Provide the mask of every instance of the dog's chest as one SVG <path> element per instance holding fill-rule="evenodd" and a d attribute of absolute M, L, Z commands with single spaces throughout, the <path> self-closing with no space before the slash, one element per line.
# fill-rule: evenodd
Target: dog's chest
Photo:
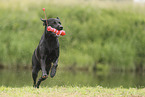
<path fill-rule="evenodd" d="M 46 60 L 48 61 L 49 59 L 50 62 L 54 60 L 56 57 L 57 55 L 58 57 L 58 55 L 57 51 L 56 53 L 57 49 L 53 50 L 50 50 L 46 51 L 46 56 L 47 56 Z"/>
<path fill-rule="evenodd" d="M 48 53 L 50 53 L 54 52 L 55 49 L 59 48 L 59 43 L 48 43 L 50 44 L 46 43 L 45 48 Z"/>
<path fill-rule="evenodd" d="M 45 40 L 45 45 L 44 45 L 46 49 L 50 50 L 51 51 L 52 51 L 59 47 L 59 43 L 58 39 L 53 39 L 49 38 Z"/>
<path fill-rule="evenodd" d="M 56 49 L 46 49 L 45 54 L 48 56 L 54 56 L 56 52 Z"/>

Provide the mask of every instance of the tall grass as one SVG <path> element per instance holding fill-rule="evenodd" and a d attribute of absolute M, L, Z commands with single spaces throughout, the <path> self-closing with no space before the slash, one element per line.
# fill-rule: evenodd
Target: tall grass
<path fill-rule="evenodd" d="M 46 0 L 36 2 L 32 0 L 21 2 L 17 0 L 7 0 L 9 2 L 1 1 L 0 15 L 0 48 L 0 64 L 2 64 L 6 67 L 22 67 L 26 66 L 31 67 L 31 57 L 34 50 L 36 48 L 43 33 L 44 28 L 40 19 L 40 17 L 44 18 L 44 15 L 42 9 L 44 6 L 46 9 L 48 19 L 49 18 L 54 18 L 58 16 L 61 20 L 63 25 L 66 32 L 66 36 L 60 38 L 60 49 L 61 49 L 59 61 L 60 67 L 72 66 L 81 67 L 86 67 L 88 68 L 97 67 L 97 64 L 107 65 L 111 68 L 117 68 L 125 70 L 128 69 L 135 69 L 140 67 L 144 67 L 145 59 L 144 60 L 145 54 L 144 50 L 145 48 L 145 12 L 143 11 L 144 7 L 139 7 L 131 5 L 125 7 L 120 4 L 116 5 L 109 3 L 110 5 L 109 7 L 103 6 L 95 6 L 101 4 L 96 1 L 86 1 L 82 0 L 78 2 L 74 0 L 73 2 L 63 0 L 65 1 L 61 4 L 59 0 L 55 0 L 51 2 Z M 76 3 L 82 3 L 80 5 Z M 116 8 L 111 7 L 115 6 Z"/>

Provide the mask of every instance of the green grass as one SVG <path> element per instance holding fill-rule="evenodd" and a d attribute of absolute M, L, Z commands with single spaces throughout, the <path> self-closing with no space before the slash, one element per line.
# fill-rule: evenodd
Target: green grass
<path fill-rule="evenodd" d="M 92 87 L 76 87 L 78 86 L 70 87 L 65 86 L 59 87 L 58 86 L 52 87 L 44 87 L 37 89 L 35 89 L 31 87 L 14 88 L 1 86 L 0 89 L 0 96 L 3 97 L 117 97 L 121 96 L 126 97 L 141 97 L 145 96 L 145 89 L 129 88 L 130 89 L 120 88 L 122 87 L 116 88 L 112 88 L 114 89 L 108 88 L 104 88 L 100 86 Z"/>

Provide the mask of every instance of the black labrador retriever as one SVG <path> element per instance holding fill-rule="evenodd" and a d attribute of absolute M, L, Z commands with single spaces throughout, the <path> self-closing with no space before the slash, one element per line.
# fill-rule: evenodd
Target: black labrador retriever
<path fill-rule="evenodd" d="M 47 21 L 43 19 L 41 19 L 43 22 L 44 27 L 45 25 L 44 34 L 42 36 L 38 46 L 37 47 L 34 52 L 32 58 L 32 75 L 34 83 L 33 87 L 39 88 L 40 83 L 48 77 L 50 69 L 51 69 L 50 78 L 51 76 L 51 78 L 55 76 L 57 67 L 58 65 L 59 49 L 59 43 L 58 38 L 56 34 L 50 31 L 47 31 L 47 26 L 51 26 L 51 27 L 56 29 L 59 30 L 63 30 L 63 26 L 62 26 L 59 18 L 57 17 L 58 18 L 53 18 L 47 19 Z M 42 75 L 39 79 L 37 83 L 36 85 L 36 81 L 38 74 L 38 73 L 41 69 L 42 71 Z M 52 65 L 53 62 L 53 67 Z"/>

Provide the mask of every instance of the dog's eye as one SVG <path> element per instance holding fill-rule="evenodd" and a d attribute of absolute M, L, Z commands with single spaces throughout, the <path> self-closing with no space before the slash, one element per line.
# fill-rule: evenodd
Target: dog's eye
<path fill-rule="evenodd" d="M 61 26 L 61 22 L 57 22 L 60 24 Z"/>
<path fill-rule="evenodd" d="M 56 24 L 55 20 L 54 23 L 55 24 Z"/>

